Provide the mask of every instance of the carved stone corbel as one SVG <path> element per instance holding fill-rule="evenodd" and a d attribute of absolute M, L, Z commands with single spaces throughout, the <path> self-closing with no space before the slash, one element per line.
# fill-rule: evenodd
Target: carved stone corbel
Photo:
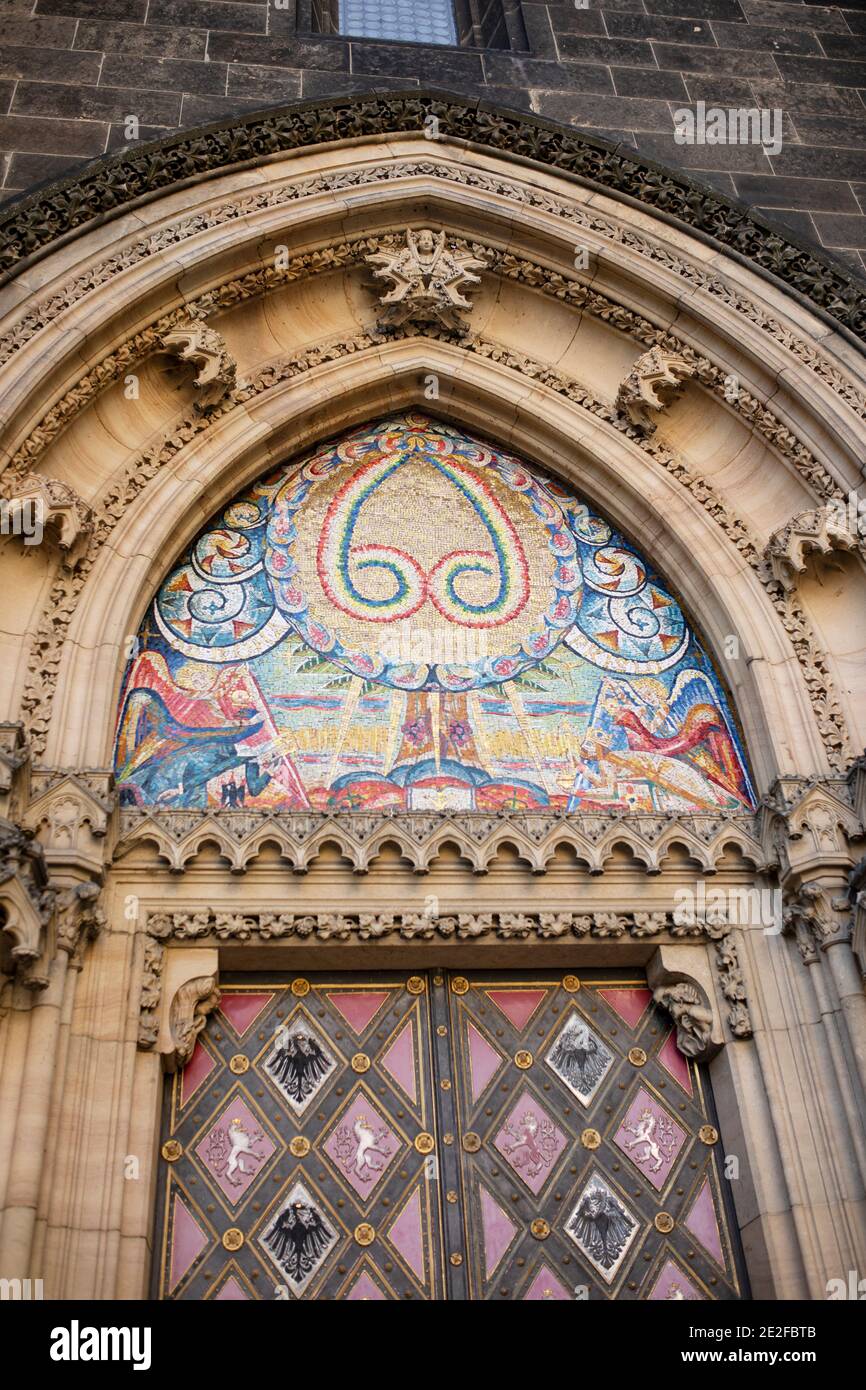
<path fill-rule="evenodd" d="M 465 292 L 480 283 L 480 277 L 473 272 L 487 268 L 487 263 L 454 239 L 446 242 L 446 233 L 423 229 L 415 232 L 407 227 L 402 246 L 365 256 L 376 280 L 390 282 L 390 289 L 380 295 L 379 302 L 385 310 L 381 328 L 399 328 L 408 323 L 431 324 L 462 335 L 466 333 L 465 313 L 473 307 Z"/>
<path fill-rule="evenodd" d="M 31 969 L 40 958 L 45 947 L 45 930 L 50 920 L 54 896 L 50 886 L 43 854 L 31 835 L 12 822 L 0 819 L 0 932 L 5 938 L 7 960 L 4 973 L 14 973 Z"/>
<path fill-rule="evenodd" d="M 837 943 L 851 940 L 850 902 L 847 896 L 831 896 L 826 887 L 816 881 L 805 881 L 795 892 L 788 895 L 783 916 L 784 929 L 795 936 L 803 959 L 809 964 L 817 958 L 817 951 Z"/>
<path fill-rule="evenodd" d="M 862 550 L 862 542 L 858 531 L 849 524 L 844 503 L 830 504 L 800 513 L 772 534 L 764 552 L 775 578 L 787 594 L 796 589 L 800 577 L 807 569 L 809 555 L 815 553 L 826 557 L 833 551 L 849 551 Z"/>
<path fill-rule="evenodd" d="M 152 1023 L 156 1015 L 153 999 L 154 990 L 160 995 L 159 1012 L 159 1025 L 156 1030 L 156 1044 L 167 1072 L 181 1071 L 191 1057 L 197 1037 L 204 1027 L 209 1013 L 217 1006 L 220 996 L 218 985 L 219 959 L 215 948 L 197 948 L 165 951 L 161 959 L 156 960 L 151 947 L 151 956 L 145 958 L 145 973 L 143 981 L 142 1017 L 149 1013 Z M 143 1022 L 138 1045 L 147 1051 L 153 1044 L 146 1040 L 155 1029 L 146 1029 Z"/>
<path fill-rule="evenodd" d="M 652 433 L 657 426 L 653 415 L 668 407 L 681 394 L 684 382 L 695 374 L 695 366 L 679 354 L 653 347 L 639 358 L 619 388 L 615 405 L 632 423 L 647 433 Z"/>
<path fill-rule="evenodd" d="M 236 385 L 237 365 L 220 333 L 200 319 L 191 319 L 166 332 L 162 339 L 162 348 L 182 362 L 192 364 L 196 369 L 194 383 L 197 393 L 197 408 L 205 410 L 218 405 Z"/>
<path fill-rule="evenodd" d="M 80 969 L 83 962 L 84 949 L 87 942 L 95 940 L 106 925 L 105 911 L 98 905 L 100 890 L 98 883 L 82 882 L 59 891 L 56 902 L 55 932 L 57 949 L 67 954 L 74 969 Z"/>
<path fill-rule="evenodd" d="M 82 557 L 93 529 L 93 514 L 91 509 L 69 485 L 58 480 L 36 473 L 28 473 L 19 479 L 13 490 L 3 503 L 10 517 L 9 531 L 26 545 L 35 546 L 46 536 L 64 553 L 68 565 L 73 569 Z"/>
<path fill-rule="evenodd" d="M 696 1061 L 708 1061 L 723 1046 L 725 1038 L 717 1008 L 712 972 L 705 953 L 683 945 L 664 945 L 657 948 L 647 965 L 647 979 L 656 1003 L 666 1010 L 675 1024 L 679 1051 Z"/>

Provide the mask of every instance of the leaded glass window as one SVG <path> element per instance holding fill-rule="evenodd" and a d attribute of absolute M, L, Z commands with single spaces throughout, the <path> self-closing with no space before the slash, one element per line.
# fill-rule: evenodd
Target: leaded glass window
<path fill-rule="evenodd" d="M 448 45 L 457 43 L 454 14 L 451 0 L 339 0 L 340 33 L 353 37 L 362 37 Z"/>

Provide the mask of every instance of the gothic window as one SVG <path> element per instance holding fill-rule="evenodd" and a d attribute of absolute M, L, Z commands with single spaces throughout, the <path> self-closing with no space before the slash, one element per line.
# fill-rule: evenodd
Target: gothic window
<path fill-rule="evenodd" d="M 413 413 L 388 418 L 277 469 L 222 509 L 164 581 L 146 617 L 124 679 L 116 746 L 116 774 L 123 804 L 297 810 L 535 810 L 663 812 L 750 810 L 754 797 L 739 734 L 719 678 L 672 590 L 633 545 L 570 489 L 511 455 L 438 421 Z"/>
<path fill-rule="evenodd" d="M 436 44 L 456 44 L 457 40 L 454 13 L 451 0 L 339 0 L 339 31 L 347 36 L 374 38 Z"/>

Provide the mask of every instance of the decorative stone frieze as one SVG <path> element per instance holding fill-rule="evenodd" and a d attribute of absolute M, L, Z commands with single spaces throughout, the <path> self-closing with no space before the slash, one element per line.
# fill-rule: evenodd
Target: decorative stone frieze
<path fill-rule="evenodd" d="M 401 327 L 405 324 L 433 324 L 460 335 L 467 333 L 466 313 L 473 307 L 467 291 L 481 283 L 475 271 L 488 268 L 486 260 L 474 255 L 460 243 L 428 228 L 417 231 L 407 228 L 402 246 L 369 254 L 365 258 L 376 280 L 390 282 L 390 288 L 380 295 L 379 303 L 385 308 L 381 328 Z"/>
<path fill-rule="evenodd" d="M 670 917 L 664 912 L 530 913 L 505 912 L 437 914 L 422 912 L 352 913 L 332 912 L 303 913 L 256 911 L 245 913 L 200 909 L 147 912 L 146 932 L 160 942 L 211 938 L 218 941 L 281 940 L 293 938 L 322 941 L 366 941 L 390 938 L 404 940 L 476 940 L 488 937 L 513 940 L 598 937 L 607 938 L 658 936 L 672 929 Z"/>
<path fill-rule="evenodd" d="M 125 152 L 53 188 L 21 200 L 0 219 L 0 271 L 6 278 L 59 237 L 100 217 L 115 215 L 136 198 L 152 197 L 184 180 L 245 165 L 257 165 L 273 154 L 330 142 L 428 130 L 431 116 L 435 117 L 438 137 L 551 166 L 598 188 L 621 194 L 648 207 L 658 207 L 791 287 L 853 333 L 866 332 L 866 320 L 859 288 L 851 275 L 752 220 L 748 211 L 705 189 L 699 198 L 687 177 L 644 164 L 637 154 L 624 157 L 621 149 L 596 138 L 588 142 L 579 132 L 530 115 L 475 106 L 435 92 L 412 91 L 338 98 L 266 114 L 233 117 L 231 126 L 170 137 L 139 154 Z"/>
<path fill-rule="evenodd" d="M 485 873 L 504 842 L 515 847 L 535 872 L 543 872 L 561 844 L 569 845 L 592 873 L 601 874 L 615 846 L 626 846 L 649 874 L 659 873 L 672 844 L 683 844 L 704 872 L 713 872 L 730 844 L 736 847 L 746 860 L 759 867 L 765 859 L 751 815 L 570 815 L 543 812 L 488 814 L 480 812 L 430 813 L 335 813 L 211 812 L 155 810 L 120 812 L 119 838 L 114 856 L 118 862 L 133 848 L 149 842 L 174 873 L 182 872 L 206 843 L 216 844 L 233 872 L 244 872 L 254 861 L 265 844 L 275 844 L 295 872 L 303 872 L 315 861 L 323 844 L 335 842 L 357 872 L 367 872 L 384 844 L 393 842 L 417 873 L 426 872 L 444 843 L 454 844 L 476 873 Z"/>

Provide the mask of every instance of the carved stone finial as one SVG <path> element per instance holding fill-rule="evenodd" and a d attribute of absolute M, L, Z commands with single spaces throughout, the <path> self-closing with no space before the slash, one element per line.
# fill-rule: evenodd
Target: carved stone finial
<path fill-rule="evenodd" d="M 799 577 L 806 571 L 808 554 L 815 553 L 825 556 L 835 550 L 852 551 L 863 548 L 858 528 L 849 524 L 845 503 L 840 501 L 798 514 L 771 535 L 765 553 L 774 577 L 788 594 L 796 588 Z"/>
<path fill-rule="evenodd" d="M 21 478 L 3 504 L 9 519 L 5 530 L 22 540 L 25 545 L 39 545 L 46 534 L 66 554 L 68 562 L 73 563 L 79 558 L 93 529 L 93 511 L 68 484 L 37 473 L 29 473 Z"/>
<path fill-rule="evenodd" d="M 406 228 L 404 245 L 396 250 L 374 253 L 365 258 L 376 279 L 391 282 L 391 288 L 379 298 L 385 310 L 382 327 L 394 328 L 409 323 L 432 323 L 461 335 L 468 331 L 463 316 L 473 305 L 463 292 L 480 283 L 480 277 L 472 272 L 486 268 L 486 263 L 453 241 L 446 245 L 445 233 L 424 229 L 417 232 Z"/>
<path fill-rule="evenodd" d="M 632 423 L 648 433 L 655 430 L 655 422 L 650 413 L 663 410 L 679 396 L 684 381 L 695 374 L 694 366 L 678 354 L 654 347 L 640 357 L 620 387 L 616 399 L 616 406 Z"/>
<path fill-rule="evenodd" d="M 207 409 L 220 403 L 236 384 L 237 366 L 221 334 L 202 320 L 191 319 L 166 333 L 162 340 L 163 348 L 182 362 L 193 364 L 197 370 L 194 382 L 198 394 L 197 407 Z"/>

